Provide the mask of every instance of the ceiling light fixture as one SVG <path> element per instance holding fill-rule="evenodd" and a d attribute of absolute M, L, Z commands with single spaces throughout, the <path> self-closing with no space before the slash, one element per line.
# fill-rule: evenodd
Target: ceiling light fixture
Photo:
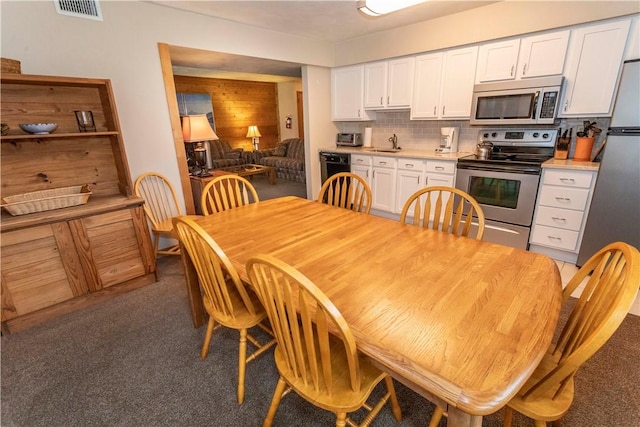
<path fill-rule="evenodd" d="M 357 6 L 358 10 L 363 13 L 370 16 L 378 16 L 416 5 L 427 1 L 429 0 L 366 0 L 362 1 L 358 1 Z"/>

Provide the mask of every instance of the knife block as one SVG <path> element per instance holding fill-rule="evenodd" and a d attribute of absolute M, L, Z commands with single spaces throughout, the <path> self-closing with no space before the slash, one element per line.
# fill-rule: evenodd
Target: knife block
<path fill-rule="evenodd" d="M 558 137 L 556 141 L 554 156 L 555 159 L 566 160 L 568 157 L 571 142 L 571 138 L 567 137 Z"/>

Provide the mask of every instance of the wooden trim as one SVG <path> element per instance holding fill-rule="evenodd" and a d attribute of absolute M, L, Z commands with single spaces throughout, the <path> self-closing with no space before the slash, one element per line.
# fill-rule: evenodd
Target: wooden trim
<path fill-rule="evenodd" d="M 169 45 L 164 43 L 158 43 L 158 47 L 165 89 L 175 148 L 177 165 L 180 175 L 180 181 L 186 210 L 187 214 L 195 214 L 195 207 L 191 187 L 187 162 L 187 158 L 185 146 L 182 134 L 179 111 L 177 103 L 177 98 L 171 61 Z"/>

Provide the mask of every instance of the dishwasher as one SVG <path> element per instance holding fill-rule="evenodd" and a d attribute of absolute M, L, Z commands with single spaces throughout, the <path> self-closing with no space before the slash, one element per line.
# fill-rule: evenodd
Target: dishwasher
<path fill-rule="evenodd" d="M 350 172 L 350 153 L 338 153 L 336 152 L 320 151 L 321 178 L 322 184 L 331 176 L 341 172 Z"/>

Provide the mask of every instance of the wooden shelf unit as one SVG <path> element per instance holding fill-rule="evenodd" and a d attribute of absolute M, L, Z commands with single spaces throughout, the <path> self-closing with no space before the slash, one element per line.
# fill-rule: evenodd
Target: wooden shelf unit
<path fill-rule="evenodd" d="M 8 333 L 117 294 L 156 281 L 156 266 L 146 219 L 142 210 L 143 200 L 132 195 L 132 186 L 110 80 L 11 74 L 1 74 L 1 120 L 10 126 L 9 134 L 0 138 L 1 185 L 0 197 L 70 186 L 88 184 L 92 194 L 87 203 L 83 205 L 17 216 L 13 216 L 3 211 L 0 220 L 2 259 L 2 332 Z M 93 112 L 97 132 L 79 133 L 74 110 L 89 110 Z M 19 123 L 45 123 L 58 122 L 57 130 L 45 135 L 26 134 L 19 127 Z"/>

